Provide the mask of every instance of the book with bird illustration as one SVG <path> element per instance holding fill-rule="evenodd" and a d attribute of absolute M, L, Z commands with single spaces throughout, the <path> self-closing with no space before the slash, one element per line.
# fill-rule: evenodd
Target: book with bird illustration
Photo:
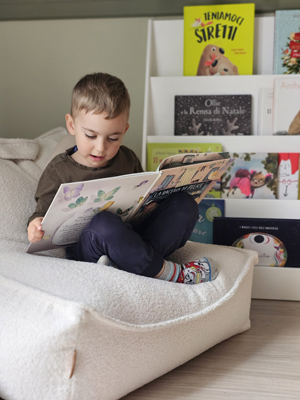
<path fill-rule="evenodd" d="M 230 153 L 230 156 L 235 160 L 222 177 L 221 184 L 222 198 L 245 199 L 277 199 L 277 180 L 278 158 L 278 153 Z"/>
<path fill-rule="evenodd" d="M 166 158 L 160 165 L 158 170 L 154 172 L 145 172 L 94 180 L 61 184 L 42 222 L 42 228 L 45 233 L 41 241 L 29 245 L 27 252 L 31 253 L 71 245 L 77 242 L 83 230 L 97 212 L 107 211 L 119 215 L 122 220 L 133 224 L 149 215 L 161 201 L 174 193 L 184 191 L 188 193 L 199 203 L 207 193 L 221 177 L 234 161 L 227 153 L 214 153 L 193 153 L 179 154 Z"/>

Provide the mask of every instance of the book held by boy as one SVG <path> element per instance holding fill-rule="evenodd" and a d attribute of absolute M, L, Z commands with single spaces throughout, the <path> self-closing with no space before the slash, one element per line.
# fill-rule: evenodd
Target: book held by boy
<path fill-rule="evenodd" d="M 211 136 L 212 135 L 251 135 L 251 107 L 252 95 L 236 95 L 195 95 L 187 96 L 179 95 L 175 96 L 175 135 Z"/>
<path fill-rule="evenodd" d="M 274 50 L 274 74 L 300 74 L 300 9 L 295 10 L 277 10 L 275 13 L 275 27 Z"/>
<path fill-rule="evenodd" d="M 219 75 L 223 76 L 230 75 L 249 75 L 253 73 L 253 53 L 254 31 L 255 3 L 245 3 L 243 4 L 209 5 L 189 6 L 184 7 L 184 76 L 190 76 L 201 75 L 210 76 Z"/>
<path fill-rule="evenodd" d="M 71 245 L 77 242 L 83 230 L 96 213 L 107 210 L 120 216 L 122 220 L 137 223 L 149 215 L 159 203 L 170 195 L 182 191 L 186 191 L 199 203 L 207 193 L 221 177 L 234 161 L 227 153 L 189 153 L 185 154 L 179 154 L 166 158 L 160 165 L 158 171 L 132 174 L 89 181 L 61 184 L 42 222 L 42 228 L 45 233 L 43 239 L 36 243 L 31 243 L 27 249 L 29 253 Z"/>

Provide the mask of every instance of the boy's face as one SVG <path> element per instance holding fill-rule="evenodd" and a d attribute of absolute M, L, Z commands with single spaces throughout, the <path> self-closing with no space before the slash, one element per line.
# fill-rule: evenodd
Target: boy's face
<path fill-rule="evenodd" d="M 70 114 L 66 114 L 66 122 L 67 128 L 70 134 L 75 136 L 76 144 L 78 149 L 79 150 L 72 154 L 72 158 L 77 162 L 88 167 L 95 167 L 93 168 L 103 167 L 116 155 L 122 142 L 122 140 L 129 126 L 127 115 L 124 113 L 113 119 L 104 119 L 108 115 L 105 113 L 96 114 L 92 112 L 86 112 L 85 110 L 81 110 L 74 119 Z"/>

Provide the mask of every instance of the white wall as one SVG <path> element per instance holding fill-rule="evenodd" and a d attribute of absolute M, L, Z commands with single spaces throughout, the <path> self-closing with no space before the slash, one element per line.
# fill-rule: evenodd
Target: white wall
<path fill-rule="evenodd" d="M 140 156 L 141 152 L 146 53 L 147 29 L 147 18 L 121 18 L 117 19 L 95 19 L 0 22 L 0 137 L 11 137 L 34 138 L 43 133 L 58 126 L 65 126 L 64 117 L 70 107 L 71 91 L 76 82 L 85 74 L 100 71 L 109 73 L 117 76 L 123 80 L 129 91 L 132 103 L 130 121 L 130 128 L 125 137 L 124 144 L 130 147 Z"/>

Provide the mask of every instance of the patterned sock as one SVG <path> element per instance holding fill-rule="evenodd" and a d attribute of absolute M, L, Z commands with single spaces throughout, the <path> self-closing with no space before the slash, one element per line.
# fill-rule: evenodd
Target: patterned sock
<path fill-rule="evenodd" d="M 211 264 L 206 257 L 202 258 L 182 265 L 182 270 L 180 274 L 177 282 L 181 283 L 190 284 L 194 284 L 206 282 L 214 280 L 218 276 L 218 271 L 216 267 L 211 265 Z"/>
<path fill-rule="evenodd" d="M 157 278 L 174 282 L 189 284 L 196 284 L 200 283 L 214 280 L 217 276 L 218 272 L 217 268 L 210 263 L 206 257 L 183 264 L 182 265 L 168 261 L 165 261 L 164 266 L 164 272 Z"/>

